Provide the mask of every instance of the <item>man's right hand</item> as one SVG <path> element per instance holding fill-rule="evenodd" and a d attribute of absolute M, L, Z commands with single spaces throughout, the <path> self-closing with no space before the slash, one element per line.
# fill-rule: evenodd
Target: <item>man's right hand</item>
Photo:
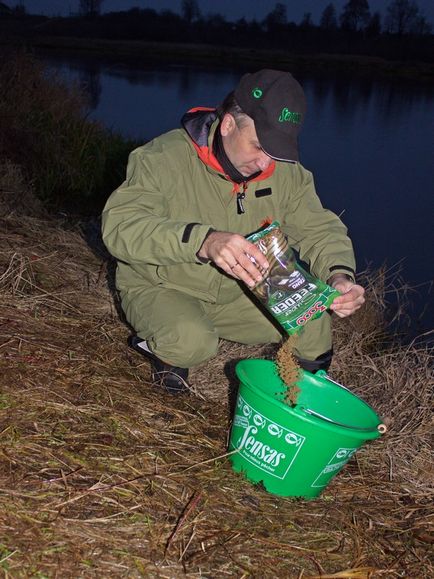
<path fill-rule="evenodd" d="M 269 263 L 264 255 L 255 245 L 248 241 L 241 235 L 229 232 L 213 231 L 207 236 L 198 253 L 199 257 L 212 260 L 215 264 L 231 276 L 242 281 L 250 287 L 253 287 L 262 280 L 269 267 Z"/>

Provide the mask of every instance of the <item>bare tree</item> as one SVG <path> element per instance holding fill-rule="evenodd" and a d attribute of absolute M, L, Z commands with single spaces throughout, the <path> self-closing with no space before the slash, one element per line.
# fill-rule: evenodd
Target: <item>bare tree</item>
<path fill-rule="evenodd" d="M 418 35 L 430 35 L 432 32 L 432 27 L 426 19 L 422 14 L 419 14 L 418 18 L 417 18 L 412 30 L 412 32 Z"/>
<path fill-rule="evenodd" d="M 303 15 L 303 17 L 300 23 L 300 27 L 305 29 L 313 27 L 312 14 L 311 12 L 305 12 Z"/>
<path fill-rule="evenodd" d="M 92 17 L 99 15 L 101 11 L 101 6 L 104 0 L 79 0 L 79 11 L 81 15 Z"/>
<path fill-rule="evenodd" d="M 372 15 L 366 28 L 366 32 L 369 36 L 374 37 L 378 37 L 381 33 L 381 16 L 379 12 L 377 11 Z"/>
<path fill-rule="evenodd" d="M 192 21 L 199 19 L 201 15 L 197 0 L 183 0 L 182 5 L 182 16 L 190 25 Z"/>
<path fill-rule="evenodd" d="M 337 19 L 335 6 L 331 3 L 325 7 L 320 20 L 320 28 L 327 30 L 333 30 L 337 28 Z"/>
<path fill-rule="evenodd" d="M 367 0 L 350 0 L 343 6 L 343 11 L 340 17 L 341 28 L 353 31 L 361 30 L 365 28 L 369 21 L 370 15 L 370 8 Z"/>
<path fill-rule="evenodd" d="M 276 3 L 274 9 L 265 17 L 264 22 L 268 30 L 269 30 L 276 26 L 282 26 L 287 24 L 287 9 L 285 4 L 281 3 Z"/>
<path fill-rule="evenodd" d="M 18 16 L 24 16 L 26 13 L 26 9 L 23 0 L 19 0 L 16 5 L 13 9 L 14 14 Z"/>
<path fill-rule="evenodd" d="M 206 18 L 206 21 L 210 28 L 217 28 L 215 29 L 223 28 L 227 23 L 225 17 L 218 13 L 209 13 Z"/>
<path fill-rule="evenodd" d="M 400 35 L 412 33 L 419 34 L 425 34 L 430 33 L 431 29 L 424 16 L 420 13 L 419 8 L 415 1 L 411 0 L 394 0 L 387 8 L 385 23 L 386 30 L 390 33 Z"/>

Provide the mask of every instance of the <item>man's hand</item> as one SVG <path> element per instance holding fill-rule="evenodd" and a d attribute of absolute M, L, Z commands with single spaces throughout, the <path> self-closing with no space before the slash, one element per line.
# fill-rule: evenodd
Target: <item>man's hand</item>
<path fill-rule="evenodd" d="M 337 297 L 330 306 L 330 310 L 336 313 L 339 317 L 343 318 L 352 314 L 360 308 L 364 304 L 365 300 L 364 295 L 365 291 L 363 287 L 350 280 L 343 274 L 336 274 L 328 282 L 332 287 L 339 291 L 342 295 Z"/>
<path fill-rule="evenodd" d="M 211 260 L 229 275 L 246 283 L 249 287 L 253 287 L 262 280 L 265 273 L 269 267 L 269 263 L 263 254 L 255 245 L 248 241 L 241 235 L 228 232 L 214 231 L 208 235 L 198 253 L 199 257 Z"/>

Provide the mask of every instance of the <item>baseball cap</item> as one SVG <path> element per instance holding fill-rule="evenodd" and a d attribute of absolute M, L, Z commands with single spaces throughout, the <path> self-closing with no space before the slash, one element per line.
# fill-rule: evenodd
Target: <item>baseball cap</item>
<path fill-rule="evenodd" d="M 277 160 L 288 161 L 299 161 L 297 138 L 305 117 L 306 109 L 306 101 L 303 89 L 296 79 L 288 72 L 269 69 L 264 69 L 254 73 L 248 73 L 243 76 L 234 92 L 235 99 L 243 111 L 253 119 L 257 135 L 262 148 L 266 154 Z"/>

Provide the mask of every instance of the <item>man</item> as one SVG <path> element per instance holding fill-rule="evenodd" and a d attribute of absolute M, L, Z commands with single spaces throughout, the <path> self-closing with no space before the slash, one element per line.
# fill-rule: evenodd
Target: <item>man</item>
<path fill-rule="evenodd" d="M 329 308 L 341 317 L 352 314 L 364 303 L 364 289 L 355 283 L 353 249 L 345 227 L 337 216 L 323 208 L 315 192 L 312 175 L 299 163 L 297 139 L 306 111 L 305 95 L 301 87 L 290 73 L 266 69 L 242 77 L 234 92 L 229 94 L 219 109 L 195 108 L 184 115 L 181 128 L 168 132 L 132 152 L 128 164 L 126 181 L 110 196 L 103 213 L 103 240 L 118 263 L 116 279 L 126 317 L 137 334 L 130 339 L 130 346 L 150 357 L 154 380 L 174 394 L 187 388 L 188 368 L 215 356 L 220 338 L 246 344 L 275 343 L 283 339 L 280 329 L 251 298 L 250 288 L 258 282 L 269 265 L 264 255 L 244 237 L 271 219 L 279 221 L 289 243 L 309 266 L 315 276 L 326 281 L 342 293 Z M 328 313 L 306 325 L 300 335 L 295 353 L 301 366 L 313 372 L 329 366 L 332 354 L 330 317 Z"/>

